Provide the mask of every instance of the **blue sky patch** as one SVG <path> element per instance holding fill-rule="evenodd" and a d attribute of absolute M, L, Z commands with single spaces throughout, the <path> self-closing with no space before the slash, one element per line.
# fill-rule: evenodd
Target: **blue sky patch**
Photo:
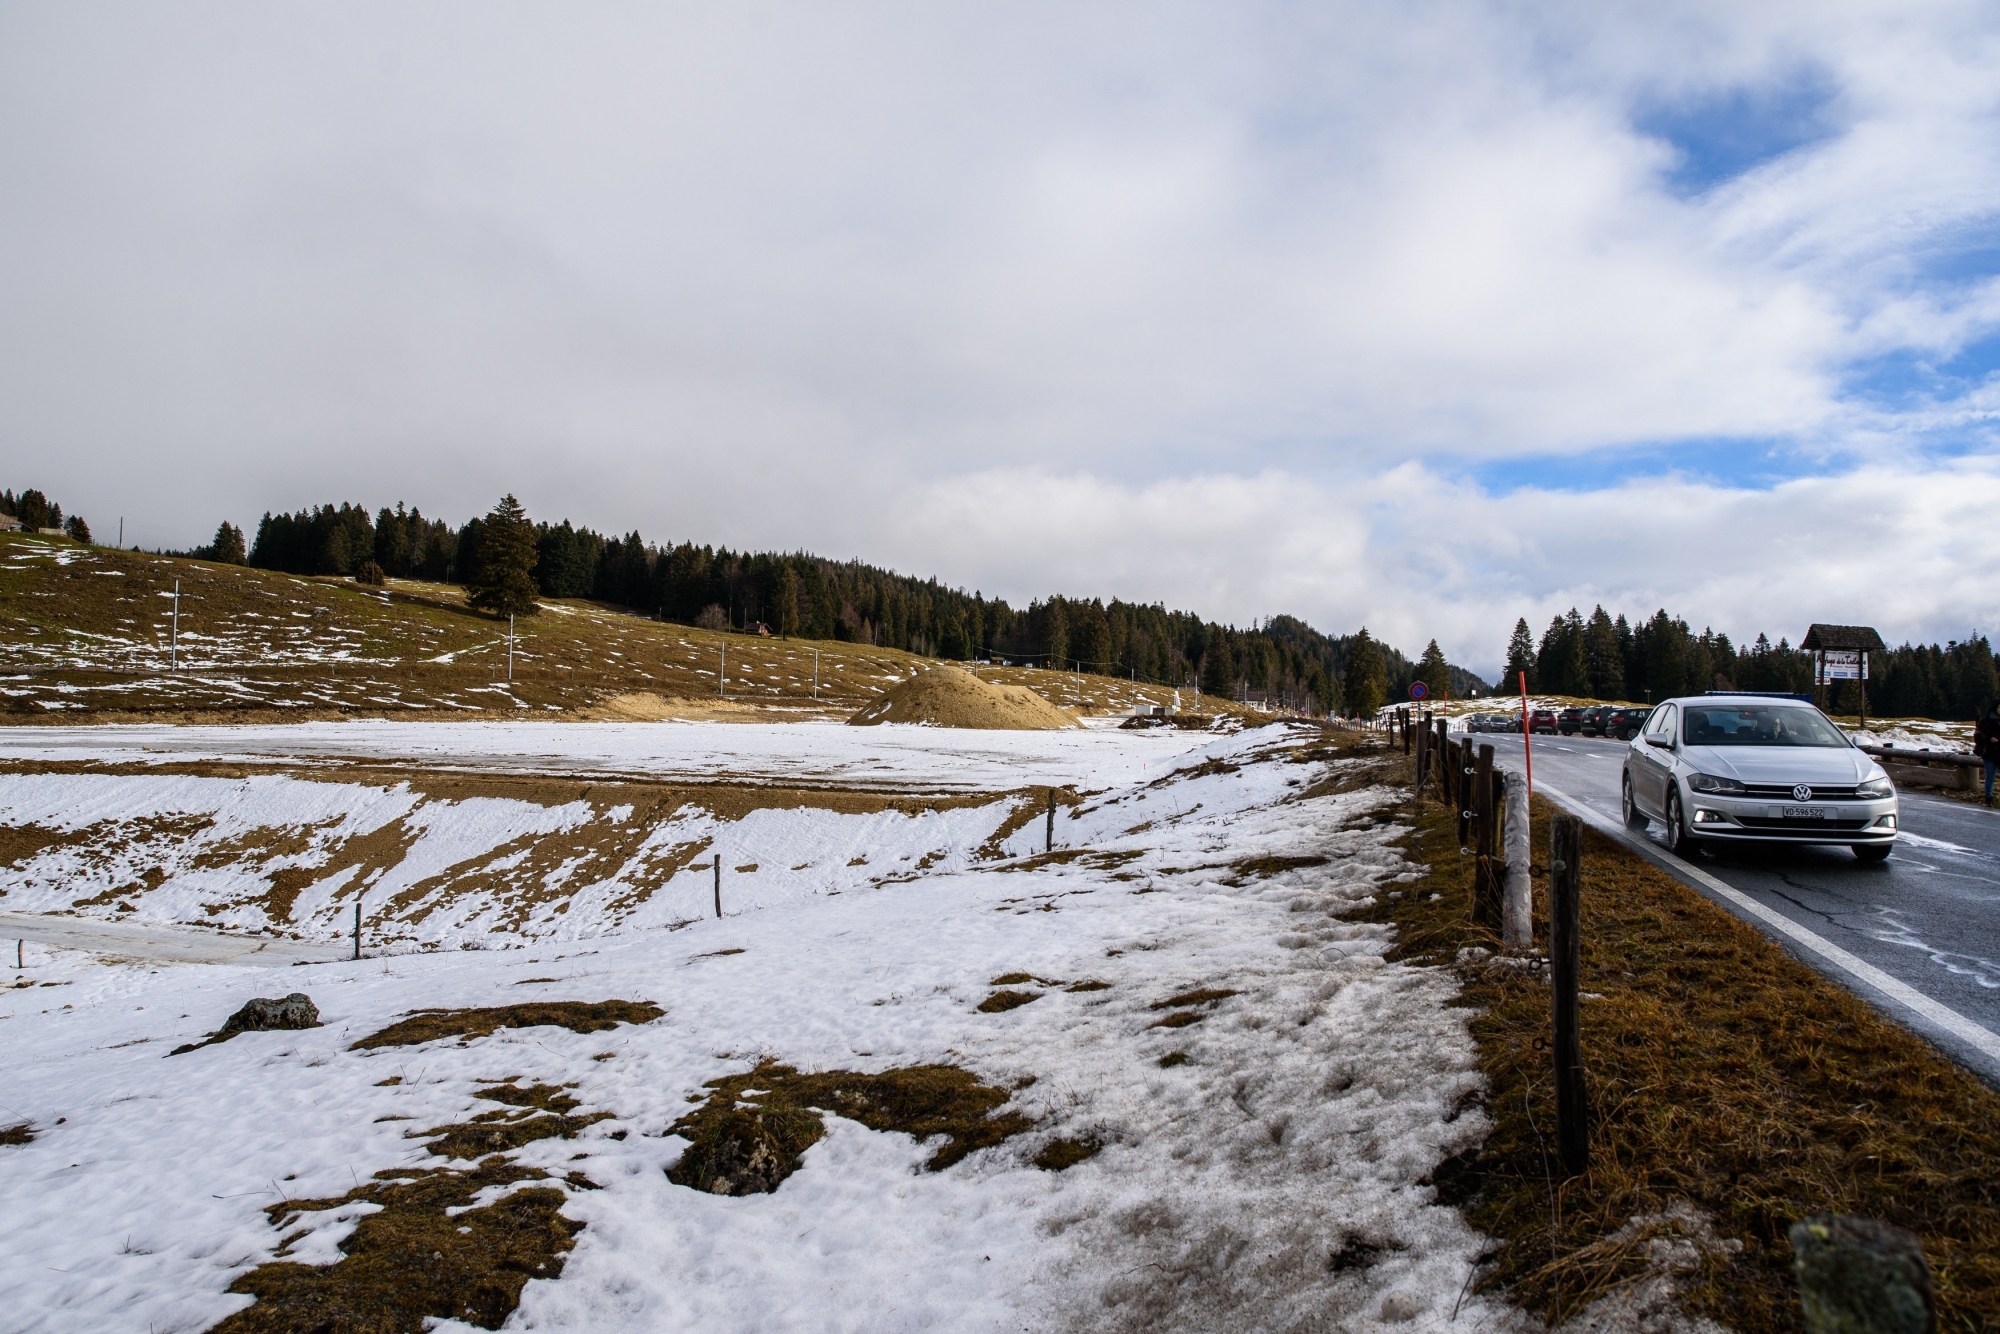
<path fill-rule="evenodd" d="M 1440 462 L 1441 470 L 1468 477 L 1490 494 L 1502 495 L 1525 488 L 1572 493 L 1606 490 L 1636 478 L 1679 475 L 1738 488 L 1763 489 L 1821 470 L 1816 461 L 1803 460 L 1796 451 L 1765 440 L 1751 440 L 1738 437 L 1717 437 L 1682 441 L 1620 445 L 1574 454 L 1523 455 L 1455 467 Z"/>
<path fill-rule="evenodd" d="M 1820 72 L 1806 70 L 1774 84 L 1721 90 L 1707 95 L 1641 107 L 1632 118 L 1639 133 L 1668 142 L 1681 152 L 1681 161 L 1667 174 L 1667 184 L 1678 196 L 1698 195 L 1761 164 L 1834 134 L 1831 111 L 1837 90 Z"/>

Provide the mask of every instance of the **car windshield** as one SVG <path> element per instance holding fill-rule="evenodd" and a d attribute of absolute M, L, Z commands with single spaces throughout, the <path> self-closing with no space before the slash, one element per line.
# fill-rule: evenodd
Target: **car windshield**
<path fill-rule="evenodd" d="M 1726 745 L 1844 747 L 1849 742 L 1815 710 L 1797 707 L 1754 705 L 1692 705 L 1686 707 L 1683 740 L 1686 745 L 1722 746 Z"/>

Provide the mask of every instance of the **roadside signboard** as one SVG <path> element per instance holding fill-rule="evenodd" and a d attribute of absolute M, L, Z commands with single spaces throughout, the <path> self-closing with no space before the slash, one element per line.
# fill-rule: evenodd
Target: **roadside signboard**
<path fill-rule="evenodd" d="M 1818 653 L 1818 683 L 1824 683 L 1839 680 L 1868 680 L 1867 652 L 1859 650 L 1823 650 Z"/>
<path fill-rule="evenodd" d="M 1426 683 L 1420 680 L 1412 683 L 1410 693 L 1412 699 L 1421 701 L 1428 697 L 1428 687 Z"/>

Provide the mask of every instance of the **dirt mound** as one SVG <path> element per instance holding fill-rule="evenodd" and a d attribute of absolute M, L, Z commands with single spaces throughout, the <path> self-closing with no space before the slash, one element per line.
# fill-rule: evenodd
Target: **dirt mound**
<path fill-rule="evenodd" d="M 696 699 L 663 696 L 650 692 L 640 691 L 613 695 L 577 711 L 577 716 L 590 721 L 630 722 L 682 721 L 723 722 L 765 722 L 782 720 L 785 716 L 764 703 L 709 696 Z M 800 701 L 786 701 L 796 706 Z"/>
<path fill-rule="evenodd" d="M 1057 730 L 1081 726 L 1075 717 L 1024 686 L 1002 686 L 988 683 L 959 668 L 941 665 L 927 669 L 888 690 L 882 697 L 849 718 L 850 725 L 873 725 L 887 722 L 914 723 L 933 726 L 1001 730 Z"/>

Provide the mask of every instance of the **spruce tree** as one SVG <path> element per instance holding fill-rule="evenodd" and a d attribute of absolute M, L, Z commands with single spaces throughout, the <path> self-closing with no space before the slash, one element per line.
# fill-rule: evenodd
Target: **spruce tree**
<path fill-rule="evenodd" d="M 1504 692 L 1516 692 L 1523 689 L 1523 674 L 1525 674 L 1525 688 L 1530 691 L 1538 689 L 1538 676 L 1534 642 L 1526 618 L 1519 618 L 1509 642 L 1505 678 L 1499 688 Z"/>
<path fill-rule="evenodd" d="M 778 628 L 782 637 L 787 638 L 798 633 L 800 624 L 799 597 L 799 580 L 793 567 L 788 563 L 782 569 L 778 579 L 777 602 Z"/>
<path fill-rule="evenodd" d="M 1226 699 L 1234 695 L 1237 672 L 1235 659 L 1226 636 L 1218 630 L 1209 635 L 1208 648 L 1202 659 L 1200 683 L 1204 694 Z"/>
<path fill-rule="evenodd" d="M 1350 645 L 1346 666 L 1343 693 L 1350 716 L 1368 718 L 1376 715 L 1386 702 L 1388 677 L 1386 663 L 1380 647 L 1363 626 Z"/>
<path fill-rule="evenodd" d="M 1444 699 L 1449 692 L 1450 682 L 1449 665 L 1436 640 L 1432 639 L 1428 644 L 1418 664 L 1416 678 L 1426 684 L 1431 699 Z"/>
<path fill-rule="evenodd" d="M 478 546 L 477 567 L 467 582 L 467 604 L 501 617 L 534 615 L 538 610 L 537 587 L 532 573 L 537 561 L 536 533 L 517 499 L 509 493 L 485 517 Z"/>
<path fill-rule="evenodd" d="M 219 525 L 210 548 L 210 558 L 217 562 L 229 564 L 244 564 L 246 558 L 244 533 L 226 520 Z"/>
<path fill-rule="evenodd" d="M 82 516 L 73 514 L 69 517 L 64 525 L 65 532 L 74 540 L 83 544 L 89 545 L 93 544 L 90 528 Z"/>

